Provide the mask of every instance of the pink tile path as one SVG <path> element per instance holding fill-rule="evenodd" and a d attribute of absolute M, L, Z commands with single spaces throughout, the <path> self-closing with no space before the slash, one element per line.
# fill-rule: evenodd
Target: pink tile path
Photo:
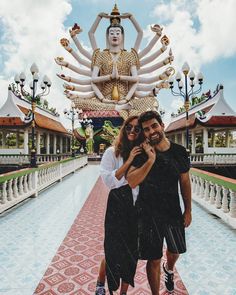
<path fill-rule="evenodd" d="M 103 257 L 103 229 L 108 191 L 100 177 L 96 183 L 84 205 L 54 257 L 40 282 L 35 290 L 34 294 L 41 295 L 58 295 L 62 294 L 75 295 L 89 295 L 94 294 L 96 280 L 100 262 Z M 151 293 L 147 282 L 145 270 L 145 261 L 139 261 L 135 279 L 135 288 L 130 287 L 129 291 L 129 295 L 150 295 Z M 174 294 L 179 295 L 186 295 L 188 294 L 177 272 L 175 272 L 175 281 L 176 289 Z M 164 284 L 162 280 L 161 285 L 161 295 L 168 294 L 165 290 Z"/>

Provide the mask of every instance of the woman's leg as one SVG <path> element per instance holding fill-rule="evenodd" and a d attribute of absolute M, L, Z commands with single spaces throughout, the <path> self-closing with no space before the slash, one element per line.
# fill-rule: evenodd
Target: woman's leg
<path fill-rule="evenodd" d="M 129 284 L 126 283 L 122 281 L 121 285 L 120 294 L 120 295 L 124 295 L 127 294 L 127 289 L 128 291 Z"/>
<path fill-rule="evenodd" d="M 99 273 L 96 286 L 96 290 L 95 295 L 104 295 L 105 293 L 105 287 L 106 271 L 106 263 L 104 258 L 103 258 L 100 264 Z"/>
<path fill-rule="evenodd" d="M 100 264 L 98 279 L 98 282 L 100 282 L 104 284 L 105 284 L 106 273 L 105 266 L 105 258 L 103 258 Z"/>

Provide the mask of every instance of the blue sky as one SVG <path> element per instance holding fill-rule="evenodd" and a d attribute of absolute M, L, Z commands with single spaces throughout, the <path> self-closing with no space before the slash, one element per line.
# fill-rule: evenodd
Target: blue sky
<path fill-rule="evenodd" d="M 174 66 L 177 71 L 186 60 L 195 72 L 201 71 L 204 76 L 203 92 L 207 92 L 209 88 L 214 90 L 218 83 L 222 83 L 224 87 L 225 98 L 236 112 L 235 90 L 236 86 L 236 42 L 235 34 L 236 22 L 236 0 L 230 0 L 174 0 L 170 1 L 164 0 L 160 1 L 154 0 L 116 0 L 121 13 L 128 12 L 132 13 L 144 31 L 144 37 L 141 45 L 142 49 L 152 37 L 153 33 L 150 29 L 150 25 L 159 23 L 163 28 L 163 33 L 170 38 L 172 51 L 175 58 Z M 70 103 L 63 94 L 62 81 L 56 77 L 56 73 L 61 73 L 60 67 L 55 64 L 54 57 L 63 56 L 66 60 L 70 60 L 70 56 L 61 46 L 59 40 L 63 37 L 70 39 L 68 30 L 76 22 L 82 27 L 83 31 L 79 36 L 80 41 L 89 49 L 91 47 L 87 35 L 88 31 L 99 12 L 110 12 L 115 2 L 111 0 L 78 0 L 74 1 L 64 0 L 43 0 L 39 1 L 27 0 L 1 0 L 0 5 L 0 106 L 4 102 L 7 96 L 7 85 L 12 82 L 14 75 L 24 70 L 30 80 L 29 67 L 35 61 L 43 74 L 47 74 L 51 79 L 53 83 L 51 94 L 48 98 L 49 104 L 55 106 L 61 114 L 64 107 L 68 107 Z M 175 111 L 183 102 L 182 98 L 178 99 L 169 94 L 169 90 L 162 90 L 158 96 L 160 106 L 166 110 L 166 115 L 164 119 L 167 123 L 170 113 Z M 136 33 L 127 19 L 123 24 L 125 28 L 125 48 L 130 49 L 134 44 Z M 100 48 L 105 48 L 105 29 L 107 25 L 104 19 L 96 34 L 96 38 Z M 161 47 L 159 42 L 156 48 Z"/>

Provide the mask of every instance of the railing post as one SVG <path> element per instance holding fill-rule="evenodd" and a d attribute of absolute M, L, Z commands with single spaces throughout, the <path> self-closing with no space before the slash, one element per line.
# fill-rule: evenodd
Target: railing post
<path fill-rule="evenodd" d="M 32 179 L 33 184 L 32 188 L 33 186 L 34 196 L 37 197 L 38 195 L 38 172 L 37 170 L 33 172 Z"/>
<path fill-rule="evenodd" d="M 224 187 L 223 188 L 223 195 L 222 204 L 222 208 L 224 213 L 228 213 L 229 212 L 229 208 L 228 195 L 228 189 Z"/>
<path fill-rule="evenodd" d="M 216 202 L 215 202 L 217 210 L 218 209 L 220 209 L 222 205 L 221 204 L 221 186 L 217 184 L 216 185 Z"/>
<path fill-rule="evenodd" d="M 61 183 L 62 179 L 62 164 L 60 161 L 59 166 L 59 180 Z"/>
<path fill-rule="evenodd" d="M 230 192 L 230 216 L 234 218 L 236 218 L 236 192 L 231 190 L 229 190 Z"/>
<path fill-rule="evenodd" d="M 210 184 L 210 204 L 214 204 L 215 202 L 215 188 L 213 183 L 211 181 Z"/>

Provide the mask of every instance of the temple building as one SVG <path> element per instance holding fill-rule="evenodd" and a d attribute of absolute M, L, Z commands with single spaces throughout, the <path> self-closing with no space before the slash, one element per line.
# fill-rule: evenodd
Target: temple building
<path fill-rule="evenodd" d="M 32 139 L 31 136 L 31 101 L 14 89 L 14 86 L 9 86 L 7 99 L 3 106 L 0 109 L 0 154 L 29 154 Z M 36 105 L 35 114 L 35 130 L 36 154 L 44 154 L 69 153 L 71 144 L 71 135 L 62 124 L 59 119 L 59 114 L 56 113 L 55 109 L 48 109 L 47 103 L 43 104 L 41 103 Z"/>
<path fill-rule="evenodd" d="M 219 84 L 211 97 L 210 91 L 201 98 L 193 98 L 189 112 L 189 118 L 188 122 L 189 134 L 189 148 L 191 154 L 200 153 L 208 154 L 215 153 L 236 153 L 236 112 L 229 106 L 224 97 L 222 85 Z M 166 128 L 165 131 L 168 138 L 174 142 L 181 144 L 185 146 L 186 140 L 186 113 L 183 107 L 181 108 L 177 115 L 172 114 L 172 120 Z"/>

